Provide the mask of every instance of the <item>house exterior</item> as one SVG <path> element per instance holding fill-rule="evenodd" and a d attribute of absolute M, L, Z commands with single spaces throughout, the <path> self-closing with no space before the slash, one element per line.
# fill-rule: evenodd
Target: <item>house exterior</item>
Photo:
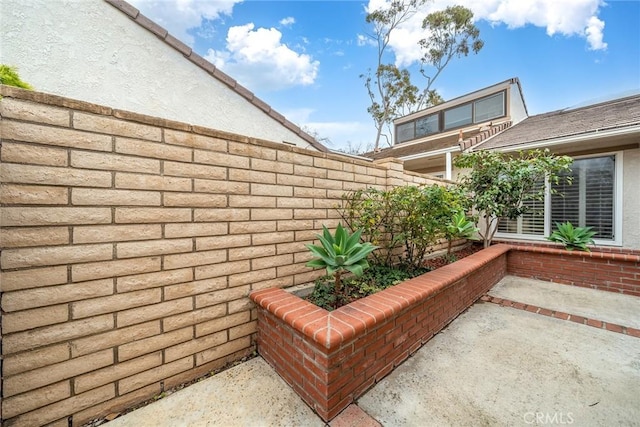
<path fill-rule="evenodd" d="M 520 83 L 516 77 L 504 81 L 395 120 L 394 125 L 395 133 L 393 146 L 375 153 L 369 153 L 369 157 L 376 159 L 391 157 L 402 159 L 407 170 L 434 175 L 441 178 L 452 179 L 453 175 L 452 159 L 463 150 L 460 141 L 469 140 L 480 141 L 506 129 L 525 119 L 528 115 Z"/>
<path fill-rule="evenodd" d="M 93 1 L 3 0 L 1 8 L 2 13 L 0 63 L 17 67 L 22 78 L 33 86 L 35 90 L 162 118 L 247 136 L 327 152 L 325 147 L 239 84 L 125 1 L 117 0 L 97 0 Z"/>
<path fill-rule="evenodd" d="M 515 153 L 522 150 L 535 149 L 548 149 L 554 153 L 573 157 L 572 173 L 573 185 L 566 185 L 556 188 L 564 196 L 552 196 L 549 190 L 543 202 L 532 203 L 530 213 L 515 220 L 502 220 L 495 238 L 513 239 L 542 240 L 551 233 L 557 222 L 571 221 L 576 226 L 592 226 L 597 233 L 595 240 L 597 245 L 640 249 L 640 159 L 640 93 L 583 106 L 550 112 L 529 117 L 518 78 L 508 80 L 399 119 L 395 121 L 395 143 L 393 147 L 368 155 L 376 159 L 394 157 L 404 160 L 405 169 L 453 179 L 458 172 L 452 166 L 452 158 L 460 153 L 482 150 L 492 150 Z"/>
<path fill-rule="evenodd" d="M 551 233 L 556 223 L 568 221 L 577 226 L 590 226 L 598 233 L 595 237 L 596 244 L 601 245 L 640 249 L 640 161 L 640 93 L 591 105 L 554 111 L 530 117 L 487 140 L 474 144 L 468 141 L 463 144 L 468 151 L 489 150 L 512 152 L 533 149 L 548 149 L 553 153 L 570 156 L 575 160 L 571 167 L 573 185 L 559 185 L 557 189 L 562 195 L 550 195 L 529 213 L 515 220 L 502 220 L 496 236 L 500 238 L 541 239 Z"/>

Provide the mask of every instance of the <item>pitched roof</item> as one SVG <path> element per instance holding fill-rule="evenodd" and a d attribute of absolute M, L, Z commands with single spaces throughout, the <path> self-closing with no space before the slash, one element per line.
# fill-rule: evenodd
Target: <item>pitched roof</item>
<path fill-rule="evenodd" d="M 621 129 L 640 125 L 640 94 L 639 94 L 578 108 L 559 110 L 529 117 L 482 143 L 475 145 L 471 150 L 486 149 L 496 149 L 521 146 L 532 143 L 554 140 L 554 139 L 599 133 Z"/>
<path fill-rule="evenodd" d="M 165 29 L 144 15 L 136 8 L 124 0 L 104 0 L 126 15 L 134 22 L 155 35 L 169 46 L 179 52 L 187 59 L 224 84 L 258 108 L 306 141 L 319 151 L 328 152 L 329 150 L 312 136 L 305 132 L 298 126 L 288 120 L 281 114 L 272 109 L 268 104 L 258 98 L 250 91 L 241 85 L 234 79 L 220 70 L 201 56 L 196 53 L 188 46 L 173 36 Z"/>

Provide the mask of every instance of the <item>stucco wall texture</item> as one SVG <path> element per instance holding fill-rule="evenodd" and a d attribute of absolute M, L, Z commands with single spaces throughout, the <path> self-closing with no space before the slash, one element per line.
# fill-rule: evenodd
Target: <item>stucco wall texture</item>
<path fill-rule="evenodd" d="M 81 425 L 88 420 L 122 409 L 241 358 L 255 349 L 256 311 L 247 294 L 253 290 L 309 283 L 325 272 L 304 266 L 310 257 L 305 245 L 312 242 L 323 226 L 334 227 L 340 218 L 336 209 L 346 191 L 369 187 L 386 188 L 398 185 L 438 182 L 404 171 L 400 162 L 374 163 L 221 132 L 47 94 L 0 86 L 0 131 L 2 135 L 0 181 L 2 348 L 2 419 L 13 425 Z"/>
<path fill-rule="evenodd" d="M 0 28 L 0 63 L 17 67 L 22 78 L 40 91 L 145 114 L 277 142 L 286 142 L 305 148 L 313 148 L 305 138 L 282 124 L 286 119 L 271 110 L 269 106 L 258 100 L 244 88 L 239 89 L 248 99 L 185 57 L 196 58 L 200 63 L 205 62 L 188 47 L 165 33 L 155 34 L 132 21 L 130 17 L 107 2 L 100 0 L 91 1 L 3 0 L 0 6 L 2 21 Z M 161 28 L 153 25 L 145 18 L 138 16 L 150 27 L 160 32 Z M 227 81 L 237 88 L 237 83 L 225 75 Z M 178 47 L 179 51 L 168 45 L 165 40 Z"/>

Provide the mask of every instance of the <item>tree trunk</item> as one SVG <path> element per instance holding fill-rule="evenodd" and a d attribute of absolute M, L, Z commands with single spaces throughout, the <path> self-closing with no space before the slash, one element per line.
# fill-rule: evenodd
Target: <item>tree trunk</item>
<path fill-rule="evenodd" d="M 334 294 L 335 296 L 334 307 L 336 310 L 339 306 L 340 297 L 342 296 L 341 276 L 341 272 L 340 271 L 336 271 L 334 277 L 335 281 L 334 286 Z"/>

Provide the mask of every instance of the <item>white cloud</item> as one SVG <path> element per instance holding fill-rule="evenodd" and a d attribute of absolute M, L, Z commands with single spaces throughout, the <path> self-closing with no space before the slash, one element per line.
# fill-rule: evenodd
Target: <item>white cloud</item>
<path fill-rule="evenodd" d="M 255 29 L 253 22 L 248 24 L 229 28 L 227 38 L 226 51 L 216 51 L 210 48 L 205 58 L 224 71 L 231 75 L 250 90 L 276 90 L 299 85 L 312 85 L 317 77 L 319 62 L 313 60 L 311 56 L 295 52 L 281 41 L 282 33 L 274 28 L 261 28 Z"/>
<path fill-rule="evenodd" d="M 190 0 L 129 0 L 130 3 L 137 8 L 146 16 L 169 31 L 172 35 L 188 45 L 193 46 L 194 42 L 194 37 L 187 32 L 190 29 L 199 28 L 202 24 L 204 19 L 217 19 L 224 15 L 230 16 L 234 5 L 241 2 L 243 0 L 222 0 L 212 1 Z"/>
<path fill-rule="evenodd" d="M 281 19 L 279 22 L 280 25 L 285 27 L 289 27 L 295 23 L 295 18 L 291 17 L 288 17 Z"/>
<path fill-rule="evenodd" d="M 602 21 L 594 16 L 589 19 L 589 23 L 585 31 L 589 45 L 591 50 L 603 50 L 607 48 L 607 43 L 603 41 L 603 32 L 605 25 L 604 21 Z"/>
<path fill-rule="evenodd" d="M 377 46 L 376 42 L 370 37 L 366 35 L 360 34 L 357 35 L 357 41 L 356 39 L 357 46 L 367 46 L 365 45 L 373 46 Z"/>
<path fill-rule="evenodd" d="M 605 5 L 604 0 L 465 0 L 464 5 L 473 11 L 475 21 L 484 20 L 494 25 L 504 24 L 510 29 L 514 29 L 529 25 L 544 28 L 549 36 L 560 34 L 564 36 L 578 36 L 586 39 L 590 50 L 605 50 L 608 44 L 603 41 L 604 22 L 598 18 L 599 8 Z M 407 66 L 420 58 L 417 41 L 425 35 L 421 27 L 423 18 L 429 13 L 460 3 L 459 0 L 436 0 L 427 3 L 423 9 L 399 28 L 390 40 L 390 46 L 396 57 L 396 64 L 400 66 Z M 389 0 L 370 0 L 366 10 L 370 11 L 381 7 Z M 358 45 L 363 44 L 359 36 Z"/>

